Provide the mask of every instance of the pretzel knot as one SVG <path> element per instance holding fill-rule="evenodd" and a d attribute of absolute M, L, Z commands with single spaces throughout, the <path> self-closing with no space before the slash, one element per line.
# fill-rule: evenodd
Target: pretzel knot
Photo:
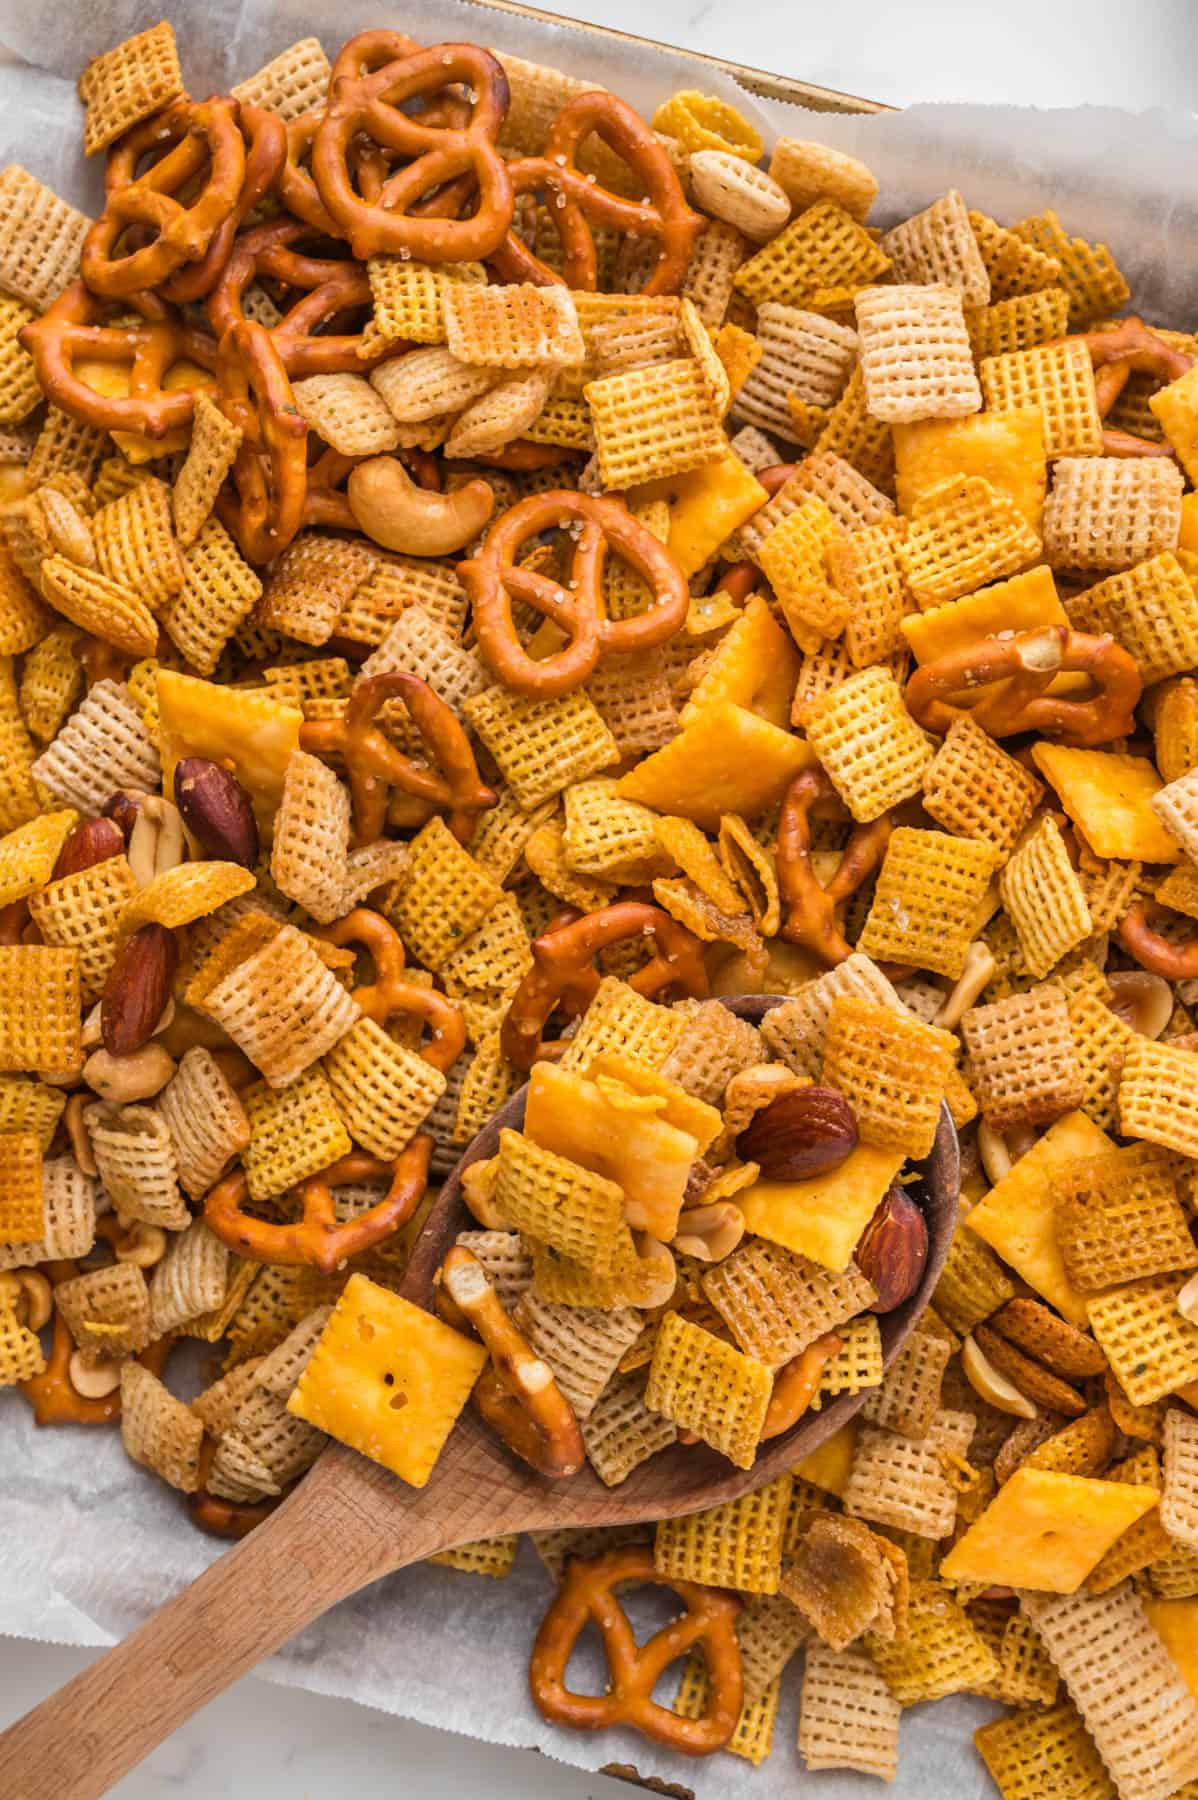
<path fill-rule="evenodd" d="M 287 131 L 281 119 L 264 108 L 242 103 L 237 111 L 245 145 L 245 175 L 236 204 L 217 227 L 202 258 L 181 268 L 157 289 L 160 296 L 179 305 L 203 299 L 213 291 L 225 268 L 244 220 L 276 188 L 287 159 Z"/>
<path fill-rule="evenodd" d="M 326 112 L 315 131 L 311 152 L 312 173 L 319 199 L 360 260 L 381 252 L 432 262 L 483 259 L 498 247 L 511 224 L 514 202 L 511 181 L 494 145 L 509 105 L 508 83 L 501 64 L 487 51 L 469 44 L 443 44 L 419 50 L 409 40 L 384 33 L 368 33 L 347 43 L 333 68 Z M 429 123 L 429 115 L 404 113 L 403 103 L 461 83 L 470 97 L 466 124 Z M 477 188 L 477 209 L 465 220 L 418 214 L 419 203 L 468 174 Z M 388 158 L 402 159 L 371 195 L 356 188 L 349 160 L 356 139 L 375 146 Z M 390 40 L 395 56 L 377 66 Z"/>
<path fill-rule="evenodd" d="M 446 813 L 449 828 L 462 843 L 470 841 L 479 813 L 495 805 L 497 795 L 481 781 L 470 741 L 453 711 L 427 683 L 409 672 L 396 671 L 358 678 L 341 717 L 305 723 L 300 730 L 300 747 L 309 752 L 341 755 L 349 777 L 356 846 L 373 843 L 382 835 L 388 812 L 388 789 L 395 786 L 417 803 L 402 819 L 403 824 L 422 824 L 439 811 Z M 400 697 L 437 765 L 437 770 L 400 752 L 375 720 L 387 700 Z"/>
<path fill-rule="evenodd" d="M 130 131 L 111 152 L 106 175 L 107 196 L 104 212 L 89 230 L 82 249 L 81 274 L 91 291 L 106 298 L 123 298 L 156 288 L 183 266 L 204 257 L 216 231 L 236 210 L 246 179 L 246 147 L 238 123 L 238 106 L 232 99 L 215 97 L 200 103 L 184 99 Z M 156 154 L 150 167 L 138 174 L 142 159 Z"/>
<path fill-rule="evenodd" d="M 63 291 L 42 317 L 22 328 L 19 340 L 33 358 L 39 382 L 48 400 L 69 414 L 103 431 L 126 430 L 157 438 L 192 421 L 196 387 L 165 387 L 168 372 L 185 362 L 214 373 L 218 366 L 217 345 L 207 334 L 183 323 L 163 305 L 160 319 L 109 326 L 101 323 L 106 307 L 77 280 Z M 124 395 L 99 392 L 78 368 L 98 364 L 127 371 L 127 390 Z"/>
<path fill-rule="evenodd" d="M 533 1701 L 546 1719 L 578 1729 L 592 1731 L 626 1724 L 667 1747 L 693 1755 L 708 1755 L 726 1746 L 736 1727 L 743 1703 L 742 1659 L 733 1624 L 741 1607 L 734 1595 L 684 1580 L 666 1579 L 656 1571 L 651 1548 L 635 1546 L 614 1551 L 588 1562 L 572 1558 L 567 1564 L 558 1592 L 538 1630 L 529 1667 Z M 701 1644 L 710 1681 L 706 1710 L 698 1719 L 686 1719 L 653 1700 L 653 1691 L 666 1668 Z M 632 1625 L 616 1597 L 615 1588 L 631 1583 L 669 1588 L 685 1606 L 685 1612 L 638 1647 Z M 591 1620 L 599 1629 L 610 1676 L 605 1694 L 595 1696 L 577 1694 L 565 1685 L 567 1668 L 579 1636 Z"/>
<path fill-rule="evenodd" d="M 893 828 L 889 816 L 854 827 L 834 875 L 826 885 L 820 883 L 812 863 L 810 813 L 815 803 L 836 799 L 835 789 L 822 768 L 803 770 L 793 779 L 785 797 L 779 821 L 776 860 L 779 891 L 787 911 L 780 935 L 834 965 L 844 961 L 853 953 L 837 922 L 837 910 L 856 892 L 882 860 Z"/>
<path fill-rule="evenodd" d="M 584 1464 L 585 1451 L 577 1418 L 547 1364 L 538 1358 L 505 1310 L 478 1259 L 467 1248 L 455 1244 L 442 1262 L 437 1299 L 438 1309 L 459 1329 L 463 1322 L 474 1328 L 492 1357 L 473 1388 L 472 1399 L 479 1413 L 518 1457 L 551 1481 L 574 1476 Z"/>
<path fill-rule="evenodd" d="M 1135 659 L 1108 635 L 1090 636 L 1060 625 L 999 636 L 986 637 L 924 665 L 911 678 L 904 693 L 907 709 L 921 727 L 942 737 L 955 719 L 968 715 L 995 739 L 1031 730 L 1077 748 L 1097 744 L 1131 733 L 1142 682 Z M 1046 691 L 1061 672 L 1082 672 L 1094 679 L 1095 693 L 1083 700 L 1053 696 Z"/>
<path fill-rule="evenodd" d="M 1184 943 L 1176 943 L 1155 930 L 1150 923 L 1149 907 L 1142 901 L 1135 901 L 1118 926 L 1118 936 L 1123 946 L 1141 967 L 1170 981 L 1188 980 L 1198 976 L 1198 934 Z"/>
<path fill-rule="evenodd" d="M 262 276 L 286 290 L 282 318 L 269 332 L 288 376 L 295 378 L 329 372 L 361 371 L 397 349 L 395 343 L 383 343 L 376 354 L 363 353 L 363 334 L 327 332 L 324 328 L 355 311 L 369 312 L 372 302 L 369 282 L 364 267 L 353 261 L 307 254 L 295 247 L 317 235 L 309 225 L 283 217 L 252 228 L 239 236 L 208 302 L 208 313 L 219 340 L 244 317 L 243 298 L 249 284 Z"/>
<path fill-rule="evenodd" d="M 593 961 L 602 949 L 626 939 L 647 936 L 654 940 L 655 956 L 629 978 L 629 986 L 647 998 L 675 986 L 689 997 L 703 997 L 709 992 L 702 942 L 661 907 L 628 899 L 554 927 L 531 944 L 534 965 L 515 992 L 501 1028 L 501 1050 L 513 1066 L 527 1071 L 544 1051 L 541 1041 L 543 1026 L 557 1005 L 564 1001 L 571 1012 L 585 1011 L 601 982 Z"/>
<path fill-rule="evenodd" d="M 206 1434 L 200 1448 L 197 1490 L 186 1496 L 187 1512 L 193 1524 L 208 1535 L 230 1540 L 239 1540 L 246 1536 L 274 1510 L 286 1495 L 282 1494 L 252 1502 L 235 1502 L 209 1493 L 207 1486 L 216 1445 Z"/>
<path fill-rule="evenodd" d="M 405 951 L 399 935 L 382 914 L 367 908 L 357 908 L 335 923 L 312 934 L 338 947 L 356 943 L 367 948 L 374 966 L 374 982 L 354 988 L 352 996 L 363 1015 L 384 1027 L 394 1017 L 401 1014 L 419 1017 L 430 1029 L 430 1041 L 418 1052 L 425 1061 L 444 1075 L 464 1049 L 467 1029 L 460 1008 L 444 994 L 404 979 Z"/>
<path fill-rule="evenodd" d="M 567 694 L 582 685 L 605 652 L 628 653 L 656 646 L 674 635 L 684 623 L 689 603 L 688 584 L 671 552 L 615 498 L 590 496 L 565 489 L 528 496 L 499 517 L 488 531 L 478 555 L 458 564 L 458 576 L 472 601 L 480 651 L 493 672 L 511 690 L 544 698 Z M 628 620 L 610 621 L 603 616 L 603 569 L 609 547 L 634 569 L 653 591 L 649 610 Z M 539 532 L 578 525 L 570 577 L 566 586 L 515 562 L 522 546 Z M 564 648 L 536 661 L 522 646 L 512 615 L 512 601 L 525 602 L 559 628 L 569 640 Z"/>
<path fill-rule="evenodd" d="M 491 260 L 505 282 L 565 283 L 570 289 L 592 291 L 598 287 L 598 261 L 593 232 L 595 226 L 659 244 L 659 261 L 642 291 L 647 297 L 679 292 L 696 239 L 707 221 L 690 207 L 665 147 L 630 105 L 611 93 L 597 91 L 576 96 L 557 114 L 542 155 L 514 160 L 507 169 L 515 195 L 547 190 L 552 200 L 547 213 L 560 238 L 564 258 L 561 275 L 547 266 L 511 231 Z M 610 192 L 576 166 L 579 147 L 593 131 L 629 168 L 646 197 L 635 201 Z"/>
<path fill-rule="evenodd" d="M 355 1150 L 292 1189 L 302 1206 L 302 1217 L 294 1223 L 276 1223 L 256 1218 L 243 1210 L 249 1187 L 244 1169 L 235 1168 L 212 1188 L 204 1200 L 204 1218 L 209 1228 L 237 1254 L 256 1261 L 294 1266 L 309 1265 L 327 1274 L 337 1271 L 352 1257 L 370 1249 L 395 1232 L 413 1215 L 425 1191 L 433 1140 L 425 1134 L 416 1135 L 392 1163 Z M 389 1177 L 386 1195 L 358 1216 L 338 1223 L 333 1191 L 336 1187 Z"/>
<path fill-rule="evenodd" d="M 1095 390 L 1099 416 L 1105 420 L 1133 372 L 1153 374 L 1166 384 L 1177 380 L 1193 366 L 1196 357 L 1173 346 L 1134 315 L 1124 318 L 1112 327 L 1078 335 L 1088 349 L 1095 372 Z M 1107 428 L 1103 434 L 1103 453 L 1112 456 L 1172 456 L 1172 446 L 1140 437 L 1134 433 Z"/>
<path fill-rule="evenodd" d="M 236 537 L 244 555 L 251 563 L 264 564 L 282 553 L 304 523 L 307 488 L 307 425 L 297 408 L 283 363 L 268 331 L 255 321 L 244 320 L 230 327 L 220 347 L 220 401 L 225 414 L 244 434 L 232 470 L 233 490 L 218 497 L 217 514 Z"/>

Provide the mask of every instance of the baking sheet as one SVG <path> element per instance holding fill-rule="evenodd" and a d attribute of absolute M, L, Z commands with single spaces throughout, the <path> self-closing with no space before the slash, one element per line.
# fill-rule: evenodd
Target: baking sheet
<path fill-rule="evenodd" d="M 878 220 L 902 217 L 957 184 L 970 202 L 1007 221 L 1052 203 L 1073 230 L 1109 241 L 1147 316 L 1185 328 L 1196 323 L 1190 288 L 1198 260 L 1198 123 L 1193 114 L 918 106 L 901 115 L 837 116 L 751 95 L 709 62 L 677 50 L 601 35 L 566 22 L 503 14 L 473 0 L 416 0 L 405 6 L 358 0 L 337 5 L 335 32 L 309 0 L 213 0 L 208 4 L 170 7 L 190 88 L 196 94 L 226 89 L 299 36 L 320 34 L 331 54 L 355 30 L 389 23 L 427 42 L 463 37 L 557 66 L 618 91 L 647 113 L 676 86 L 696 86 L 735 101 L 769 136 L 785 131 L 840 146 L 865 158 L 883 180 Z M 758 1771 L 727 1754 L 699 1762 L 662 1752 L 630 1732 L 577 1735 L 545 1725 L 526 1697 L 526 1662 L 535 1625 L 552 1594 L 549 1579 L 527 1543 L 512 1577 L 501 1583 L 431 1567 L 403 1571 L 335 1608 L 261 1668 L 269 1680 L 359 1702 L 487 1741 L 532 1747 L 586 1770 L 622 1763 L 715 1800 L 768 1800 L 801 1791 L 846 1800 L 878 1794 L 877 1782 L 851 1774 L 804 1775 L 794 1750 L 799 1684 L 794 1666 L 785 1684 L 772 1758 Z M 38 1431 L 19 1395 L 0 1393 L 0 1633 L 88 1646 L 114 1642 L 201 1572 L 222 1547 L 192 1530 L 178 1496 L 128 1463 L 116 1432 L 66 1428 Z M 82 163 L 75 77 L 86 59 L 163 16 L 160 0 L 94 0 L 66 11 L 43 0 L 2 0 L 0 27 L 0 164 L 16 159 L 79 205 L 98 206 L 102 169 Z M 957 1699 L 910 1710 L 903 1718 L 898 1800 L 970 1800 L 992 1790 L 968 1742 L 971 1729 L 996 1710 L 983 1702 Z"/>

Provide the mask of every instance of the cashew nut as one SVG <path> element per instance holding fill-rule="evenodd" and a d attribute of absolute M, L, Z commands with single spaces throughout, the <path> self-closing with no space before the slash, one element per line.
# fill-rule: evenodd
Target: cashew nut
<path fill-rule="evenodd" d="M 114 1056 L 102 1048 L 94 1051 L 84 1064 L 83 1077 L 87 1085 L 102 1099 L 117 1104 L 125 1104 L 150 1097 L 161 1091 L 176 1072 L 176 1063 L 160 1045 L 151 1041 L 135 1052 L 124 1056 Z"/>
<path fill-rule="evenodd" d="M 72 1387 L 79 1396 L 86 1399 L 103 1399 L 120 1387 L 121 1379 L 121 1363 L 111 1359 L 102 1359 L 90 1363 L 81 1351 L 75 1350 L 68 1361 L 68 1379 Z"/>
<path fill-rule="evenodd" d="M 92 1096 L 81 1092 L 72 1095 L 67 1103 L 64 1114 L 64 1123 L 76 1164 L 84 1175 L 95 1177 L 99 1173 L 91 1147 L 90 1136 L 84 1122 L 84 1112 L 92 1102 Z"/>
<path fill-rule="evenodd" d="M 139 804 L 136 818 L 129 836 L 127 856 L 130 868 L 140 887 L 146 887 L 154 877 L 180 865 L 187 859 L 187 849 L 181 816 L 172 802 L 159 795 L 147 795 Z"/>
<path fill-rule="evenodd" d="M 143 1269 L 150 1268 L 159 1262 L 166 1253 L 167 1237 L 163 1228 L 141 1221 L 117 1222 L 110 1240 L 116 1260 Z"/>
<path fill-rule="evenodd" d="M 995 1185 L 1009 1173 L 1014 1163 L 1031 1148 L 1036 1139 L 1036 1133 L 1029 1127 L 1014 1128 L 1005 1136 L 983 1119 L 978 1127 L 977 1145 L 984 1171 L 991 1185 Z"/>
<path fill-rule="evenodd" d="M 463 1171 L 461 1178 L 462 1195 L 470 1211 L 479 1224 L 486 1230 L 506 1231 L 510 1229 L 509 1223 L 499 1210 L 495 1201 L 499 1163 L 497 1158 L 475 1163 Z"/>
<path fill-rule="evenodd" d="M 32 1331 L 39 1331 L 49 1320 L 53 1309 L 52 1288 L 46 1277 L 36 1270 L 24 1269 L 0 1274 L 0 1312 L 12 1312 L 20 1324 Z"/>
<path fill-rule="evenodd" d="M 1112 994 L 1110 1009 L 1137 1033 L 1154 1040 L 1159 1038 L 1167 1025 L 1174 1009 L 1174 997 L 1169 983 L 1160 975 L 1143 970 L 1121 970 L 1112 972 L 1107 978 Z"/>
<path fill-rule="evenodd" d="M 443 556 L 461 550 L 477 537 L 494 511 L 494 495 L 488 482 L 474 479 L 450 495 L 417 487 L 398 458 L 381 456 L 362 461 L 350 473 L 347 492 L 350 509 L 360 529 L 374 541 L 391 550 L 419 556 Z"/>
<path fill-rule="evenodd" d="M 1189 1323 L 1198 1325 L 1198 1274 L 1188 1280 L 1177 1296 L 1177 1309 Z"/>
<path fill-rule="evenodd" d="M 970 944 L 961 975 L 932 1021 L 934 1025 L 946 1029 L 954 1029 L 960 1022 L 965 1012 L 971 1008 L 993 976 L 996 965 L 993 953 L 985 942 L 978 940 Z"/>
<path fill-rule="evenodd" d="M 745 1220 L 742 1210 L 730 1200 L 692 1208 L 681 1213 L 673 1242 L 674 1250 L 706 1262 L 719 1262 L 736 1248 L 744 1234 Z"/>

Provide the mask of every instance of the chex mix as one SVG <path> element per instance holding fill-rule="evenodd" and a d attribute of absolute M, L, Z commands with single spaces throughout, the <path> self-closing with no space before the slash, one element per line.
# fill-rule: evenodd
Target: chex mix
<path fill-rule="evenodd" d="M 110 1425 L 206 1531 L 239 1537 L 268 1515 L 334 1436 L 421 1488 L 467 1406 L 542 1481 L 623 1485 L 658 1458 L 713 1453 L 735 1472 L 835 1400 L 856 1407 L 836 1436 L 737 1499 L 647 1527 L 534 1534 L 555 1592 L 531 1650 L 531 1692 L 547 1718 L 588 1729 L 623 1722 L 690 1754 L 769 1755 L 782 1682 L 801 1681 L 800 1763 L 894 1779 L 903 1709 L 965 1692 L 1006 1704 L 976 1747 L 1005 1800 L 1198 1793 L 1198 491 L 1198 339 L 1137 316 L 1113 253 L 1045 210 L 999 222 L 952 189 L 886 231 L 870 223 L 879 183 L 859 160 L 794 137 L 767 147 L 727 103 L 679 91 L 646 122 L 616 95 L 500 52 L 370 31 L 329 59 L 315 38 L 292 45 L 226 95 L 194 100 L 165 22 L 94 59 L 80 79 L 84 152 L 106 158 L 105 210 L 90 220 L 21 166 L 0 172 L 0 1370 L 45 1427 Z M 469 1218 L 420 1305 L 403 1275 L 440 1184 L 489 1119 L 526 1084 L 525 1104 L 460 1178 Z M 926 1159 L 951 1153 L 960 1136 L 961 1219 L 932 1296 L 901 1348 L 882 1325 L 930 1279 Z M 632 1657 L 613 1591 L 657 1583 L 677 1594 L 684 1617 Z M 597 1697 L 567 1686 L 568 1655 L 587 1618 L 603 1620 L 613 1680 Z M 502 1579 L 518 1551 L 512 1535 L 463 1546 L 438 1560 Z M 188 1403 L 171 1388 L 172 1348 L 202 1343 L 208 1384 Z M 722 1001 L 773 995 L 756 1024 Z M 651 1691 L 673 1654 L 674 1697 Z"/>

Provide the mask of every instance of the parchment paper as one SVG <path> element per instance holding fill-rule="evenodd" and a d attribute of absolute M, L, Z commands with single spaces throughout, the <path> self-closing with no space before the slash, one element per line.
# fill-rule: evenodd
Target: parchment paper
<path fill-rule="evenodd" d="M 929 105 L 878 117 L 816 114 L 749 95 L 684 52 L 596 39 L 585 27 L 507 16 L 468 0 L 344 0 L 323 10 L 311 0 L 178 0 L 165 9 L 175 24 L 189 88 L 198 95 L 227 88 L 301 35 L 319 34 L 331 54 L 356 30 L 389 23 L 426 42 L 469 39 L 558 66 L 619 92 L 647 113 L 677 85 L 696 86 L 734 100 L 770 136 L 784 131 L 838 145 L 865 158 L 882 178 L 879 221 L 905 216 L 955 184 L 976 205 L 1007 221 L 1052 203 L 1072 230 L 1109 242 L 1147 316 L 1191 328 L 1198 306 L 1190 291 L 1198 268 L 1198 119 L 1192 114 Z M 551 1594 L 550 1580 L 527 1543 L 511 1578 L 500 1583 L 433 1567 L 405 1570 L 335 1608 L 259 1670 L 269 1680 L 359 1702 L 483 1740 L 539 1749 L 585 1770 L 619 1762 L 720 1800 L 769 1800 L 801 1790 L 836 1800 L 865 1800 L 879 1785 L 855 1774 L 805 1775 L 795 1753 L 799 1668 L 788 1673 L 771 1759 L 758 1771 L 728 1754 L 701 1762 L 663 1753 L 631 1733 L 576 1735 L 545 1725 L 526 1697 L 526 1665 L 532 1634 Z M 66 1428 L 38 1431 L 19 1396 L 0 1393 L 0 1633 L 93 1647 L 114 1642 L 200 1573 L 222 1548 L 189 1527 L 177 1496 L 129 1463 L 116 1432 Z M 99 162 L 83 167 L 74 80 L 87 58 L 162 17 L 162 0 L 95 0 L 80 6 L 45 0 L 3 0 L 0 21 L 0 165 L 16 159 L 67 197 L 94 210 L 102 193 Z M 984 1702 L 956 1699 L 904 1714 L 897 1800 L 973 1800 L 992 1789 L 969 1743 L 972 1728 L 995 1712 Z M 745 55 L 761 63 L 770 57 L 748 32 Z"/>

